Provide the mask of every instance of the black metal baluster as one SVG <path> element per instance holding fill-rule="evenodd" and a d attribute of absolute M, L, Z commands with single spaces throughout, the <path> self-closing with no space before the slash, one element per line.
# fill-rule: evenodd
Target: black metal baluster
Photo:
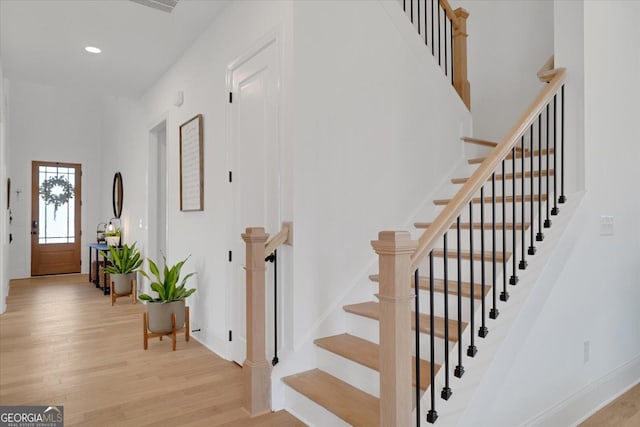
<path fill-rule="evenodd" d="M 481 220 L 480 224 L 481 250 L 481 293 L 482 291 L 481 300 L 481 326 L 478 331 L 478 335 L 483 338 L 487 336 L 488 332 L 488 328 L 486 326 L 486 304 L 485 297 L 486 293 L 485 256 L 485 238 L 484 227 L 485 223 L 484 206 L 485 199 L 484 198 L 484 184 L 480 190 L 480 197 L 481 201 L 480 208 Z M 473 224 L 469 225 L 473 233 Z"/>
<path fill-rule="evenodd" d="M 513 266 L 512 275 L 509 281 L 510 285 L 515 285 L 518 283 L 517 270 L 517 255 L 516 232 L 517 228 L 516 197 L 516 151 L 515 146 L 512 149 L 511 155 L 512 159 L 512 203 L 512 262 Z"/>
<path fill-rule="evenodd" d="M 434 8 L 434 4 L 435 0 L 432 0 L 431 3 L 431 39 L 432 55 L 435 56 L 435 45 L 434 26 L 434 14 L 435 16 Z"/>
<path fill-rule="evenodd" d="M 406 0 L 403 0 L 403 9 L 406 13 Z"/>
<path fill-rule="evenodd" d="M 420 14 L 420 0 L 417 0 L 417 17 L 418 31 L 419 36 L 420 34 L 421 29 Z"/>
<path fill-rule="evenodd" d="M 278 337 L 277 333 L 278 329 L 277 324 L 277 319 L 278 315 L 277 308 L 278 307 L 277 300 L 277 250 L 273 250 L 275 251 L 267 257 L 265 259 L 266 262 L 270 262 L 274 264 L 274 356 L 272 360 L 272 367 L 279 363 L 278 354 L 277 356 L 278 346 Z"/>
<path fill-rule="evenodd" d="M 549 156 L 550 149 L 549 136 L 549 126 L 550 128 L 549 120 L 549 103 L 546 106 L 546 218 L 544 222 L 544 228 L 550 228 L 552 224 L 550 217 L 550 176 L 549 172 L 551 168 L 550 169 Z M 538 154 L 542 157 L 542 151 Z M 553 174 L 554 176 L 556 172 L 554 168 Z"/>
<path fill-rule="evenodd" d="M 553 166 L 554 170 L 553 181 L 553 200 L 554 206 L 551 211 L 551 215 L 558 215 L 559 209 L 557 206 L 557 198 L 558 200 L 557 191 L 557 173 L 554 172 L 557 170 L 556 160 L 557 158 L 557 148 L 556 150 L 557 142 L 557 93 L 553 99 Z"/>
<path fill-rule="evenodd" d="M 519 264 L 519 269 L 525 270 L 527 266 L 526 255 L 526 243 L 525 238 L 526 234 L 525 221 L 526 202 L 525 187 L 525 177 L 526 173 L 525 168 L 525 145 L 524 140 L 525 138 L 524 133 L 521 139 L 521 254 L 522 258 Z M 515 172 L 514 174 L 514 181 L 515 179 Z M 533 153 L 530 154 L 533 156 Z"/>
<path fill-rule="evenodd" d="M 448 238 L 447 240 L 448 233 L 443 234 L 444 252 L 444 323 L 445 367 L 445 385 L 441 392 L 441 399 L 447 400 L 451 397 L 452 393 L 449 380 L 449 353 L 448 349 L 449 337 L 449 322 L 448 299 Z"/>
<path fill-rule="evenodd" d="M 427 46 L 429 45 L 428 40 L 428 30 L 427 21 L 428 23 L 427 17 L 428 13 L 428 9 L 427 4 L 428 6 L 428 0 L 424 0 L 424 31 L 425 45 Z"/>
<path fill-rule="evenodd" d="M 488 316 L 492 319 L 496 319 L 499 315 L 499 311 L 497 308 L 497 284 L 496 275 L 497 271 L 496 264 L 496 208 L 495 185 L 495 172 L 491 176 L 492 188 L 492 307 Z"/>
<path fill-rule="evenodd" d="M 430 305 L 430 362 L 431 408 L 427 414 L 427 421 L 430 423 L 434 423 L 438 417 L 437 411 L 435 409 L 435 387 L 433 386 L 435 383 L 435 338 L 434 331 L 435 333 L 434 322 L 434 278 L 433 267 L 434 263 L 433 250 L 429 254 L 429 277 L 430 287 L 429 285 Z"/>
<path fill-rule="evenodd" d="M 410 10 L 410 16 L 411 22 L 413 25 L 414 21 L 414 15 L 413 11 L 414 9 L 413 4 L 413 0 L 410 1 L 411 12 Z"/>
<path fill-rule="evenodd" d="M 447 24 L 448 18 L 447 20 L 446 15 L 445 13 L 444 26 L 444 52 L 445 68 L 444 66 L 445 72 L 445 76 L 449 75 L 448 74 L 448 48 L 447 43 L 448 45 L 447 30 Z"/>
<path fill-rule="evenodd" d="M 474 323 L 475 306 L 474 283 L 474 266 L 473 229 L 473 200 L 469 202 L 469 215 L 470 231 L 469 235 L 470 251 L 470 332 L 470 344 L 467 350 L 467 355 L 470 357 L 474 357 L 477 352 L 477 348 L 474 343 L 475 342 L 474 338 L 475 334 L 473 332 L 475 328 Z"/>
<path fill-rule="evenodd" d="M 441 44 L 441 23 L 440 25 L 441 19 L 441 14 L 440 12 L 441 8 L 439 2 L 438 3 L 437 11 L 438 13 L 438 63 L 441 67 L 441 49 L 442 51 Z"/>
<path fill-rule="evenodd" d="M 536 251 L 534 244 L 535 240 L 534 221 L 534 202 L 535 198 L 534 191 L 534 141 L 534 121 L 530 128 L 530 175 L 529 174 L 530 181 L 530 217 L 530 245 L 528 249 L 528 255 L 535 255 Z"/>
<path fill-rule="evenodd" d="M 420 315 L 419 292 L 419 269 L 416 269 L 414 273 L 415 310 L 414 317 L 415 315 L 415 378 L 416 386 L 415 390 L 416 396 L 416 412 L 417 426 L 420 426 L 420 397 L 421 385 L 420 356 Z"/>
<path fill-rule="evenodd" d="M 538 117 L 538 181 L 538 232 L 536 235 L 536 241 L 543 241 L 544 235 L 542 232 L 542 193 L 543 195 L 542 182 L 543 173 L 542 164 L 542 113 L 540 113 Z"/>
<path fill-rule="evenodd" d="M 564 160 L 565 157 L 564 152 L 564 140 L 565 120 L 564 122 L 565 114 L 564 116 L 565 99 L 564 90 L 565 88 L 564 83 L 561 88 L 561 138 L 560 142 L 561 152 L 561 194 L 559 199 L 559 203 L 565 203 L 567 199 L 565 195 L 564 178 L 565 173 Z"/>
<path fill-rule="evenodd" d="M 453 32 L 453 21 L 450 20 L 450 39 L 451 55 L 451 59 L 450 63 L 451 67 L 451 73 L 450 75 L 451 79 L 451 83 L 453 86 L 454 82 L 454 53 Z"/>
<path fill-rule="evenodd" d="M 464 368 L 462 364 L 462 291 L 461 246 L 460 214 L 456 219 L 457 242 L 457 289 L 458 327 L 458 364 L 454 371 L 454 375 L 460 379 L 464 373 Z"/>
<path fill-rule="evenodd" d="M 502 184 L 502 258 L 503 280 L 503 289 L 500 295 L 500 300 L 505 302 L 509 300 L 509 295 L 506 284 L 507 282 L 507 271 L 506 248 L 506 235 L 507 231 L 506 226 L 506 186 L 505 184 L 506 180 L 505 161 L 503 158 L 502 163 L 502 180 L 501 178 Z"/>

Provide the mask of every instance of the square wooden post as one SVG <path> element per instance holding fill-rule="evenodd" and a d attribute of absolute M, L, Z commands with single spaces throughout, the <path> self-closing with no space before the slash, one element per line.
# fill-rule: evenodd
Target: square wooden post
<path fill-rule="evenodd" d="M 454 27 L 453 42 L 453 63 L 454 87 L 462 100 L 469 110 L 471 106 L 470 91 L 470 85 L 467 74 L 467 28 L 466 21 L 469 15 L 467 11 L 463 8 L 459 8 L 454 11 L 457 18 L 457 23 Z"/>
<path fill-rule="evenodd" d="M 379 338 L 380 342 L 380 421 L 382 426 L 412 426 L 412 374 L 411 361 L 412 357 L 411 304 L 414 298 L 414 294 L 411 288 L 411 257 L 417 246 L 417 242 L 411 240 L 409 232 L 381 231 L 377 241 L 372 241 L 372 245 L 379 258 L 379 292 L 377 296 L 380 302 Z"/>
<path fill-rule="evenodd" d="M 265 260 L 265 245 L 269 236 L 261 226 L 252 228 L 247 228 L 242 237 L 246 244 L 246 341 L 246 358 L 243 364 L 243 407 L 253 416 L 271 411 L 271 364 L 266 360 L 265 333 L 265 275 L 266 271 Z"/>

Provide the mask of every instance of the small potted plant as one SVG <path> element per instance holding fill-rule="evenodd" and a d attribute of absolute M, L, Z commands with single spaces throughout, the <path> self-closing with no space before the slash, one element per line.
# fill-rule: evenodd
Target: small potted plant
<path fill-rule="evenodd" d="M 112 300 L 112 306 L 117 296 L 133 295 L 132 300 L 135 304 L 135 288 L 133 284 L 136 278 L 136 273 L 143 261 L 136 247 L 135 241 L 131 246 L 125 245 L 121 248 L 109 246 L 109 252 L 101 252 L 104 257 L 108 260 L 105 270 L 110 276 Z"/>
<path fill-rule="evenodd" d="M 106 231 L 105 232 L 105 238 L 106 242 L 109 247 L 116 247 L 120 245 L 121 231 L 119 227 L 111 230 L 110 231 L 108 227 Z"/>
<path fill-rule="evenodd" d="M 148 330 L 153 333 L 166 334 L 172 332 L 172 314 L 175 313 L 176 319 L 176 330 L 183 328 L 185 324 L 185 299 L 194 293 L 196 289 L 185 289 L 186 281 L 195 273 L 189 273 L 180 280 L 181 270 L 189 257 L 172 266 L 167 266 L 166 258 L 163 254 L 164 267 L 162 271 L 159 270 L 155 262 L 149 258 L 148 259 L 150 274 L 141 270 L 141 274 L 151 281 L 151 289 L 159 295 L 155 298 L 147 294 L 143 294 L 138 297 L 141 300 L 147 301 Z"/>

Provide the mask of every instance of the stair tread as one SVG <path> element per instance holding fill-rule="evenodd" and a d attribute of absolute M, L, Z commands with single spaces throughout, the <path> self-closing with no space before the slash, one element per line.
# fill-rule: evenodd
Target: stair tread
<path fill-rule="evenodd" d="M 380 314 L 380 308 L 378 303 L 374 302 L 364 302 L 344 306 L 343 309 L 347 312 L 369 318 L 375 320 L 379 320 Z M 440 338 L 444 338 L 444 331 L 445 319 L 438 316 L 434 316 L 434 326 L 435 328 L 434 335 Z M 429 322 L 429 314 L 420 313 L 420 332 L 428 334 L 430 333 Z M 458 341 L 457 328 L 457 321 L 455 320 L 449 319 L 449 341 Z M 412 311 L 411 320 L 412 329 L 415 329 L 415 315 Z M 467 324 L 466 322 L 462 322 L 462 329 L 464 330 Z"/>
<path fill-rule="evenodd" d="M 346 358 L 376 371 L 380 371 L 379 349 L 379 345 L 350 334 L 345 333 L 341 334 L 317 339 L 313 343 L 324 349 Z M 421 384 L 421 390 L 426 390 L 430 384 L 430 377 L 424 373 L 430 371 L 430 362 L 421 359 L 420 364 L 421 376 L 420 380 Z M 415 357 L 412 357 L 412 385 L 415 386 Z M 436 373 L 440 368 L 440 365 L 436 364 L 435 369 Z"/>
<path fill-rule="evenodd" d="M 449 204 L 452 199 L 436 199 L 433 203 L 437 206 L 441 206 Z M 545 194 L 540 195 L 536 194 L 534 196 L 534 201 L 538 201 L 539 196 L 541 201 L 547 201 L 547 195 Z M 492 203 L 492 196 L 484 196 L 484 203 Z M 474 197 L 471 201 L 475 204 L 481 203 L 481 197 Z M 502 203 L 504 197 L 500 196 L 496 196 L 495 199 L 496 203 Z M 510 204 L 513 200 L 513 196 L 506 196 L 506 202 Z M 516 202 L 522 202 L 522 195 L 516 195 Z M 530 202 L 531 200 L 531 195 L 527 194 L 525 197 L 525 201 Z"/>
<path fill-rule="evenodd" d="M 479 138 L 471 137 L 462 137 L 461 140 L 467 143 L 471 143 L 474 144 L 493 148 L 497 146 L 499 144 L 496 142 Z M 522 151 L 520 147 L 516 147 L 517 152 L 518 151 Z M 525 151 L 529 151 L 527 148 Z"/>
<path fill-rule="evenodd" d="M 470 164 L 479 164 L 483 162 L 487 157 L 485 156 L 486 157 L 475 158 L 469 159 L 468 162 Z M 539 150 L 534 150 L 533 154 L 534 156 L 538 156 L 539 154 Z M 551 148 L 548 150 L 550 155 L 554 154 L 554 150 L 555 149 Z M 525 157 L 530 157 L 531 153 L 528 151 L 526 152 L 525 153 Z M 542 151 L 542 155 L 546 155 L 547 153 L 547 149 L 543 149 Z M 516 158 L 521 158 L 521 155 L 519 151 L 516 155 Z M 505 157 L 505 160 L 510 159 L 512 158 L 510 154 Z"/>
<path fill-rule="evenodd" d="M 501 263 L 505 260 L 508 260 L 511 256 L 511 252 L 507 252 L 503 254 L 502 250 L 496 250 L 496 262 Z M 487 262 L 491 262 L 493 258 L 492 250 L 485 248 L 484 261 Z M 457 249 L 447 249 L 447 255 L 449 259 L 453 259 L 457 258 Z M 473 251 L 473 259 L 476 261 L 482 261 L 483 259 L 482 255 L 479 249 Z M 444 256 L 444 250 L 439 248 L 433 250 L 434 257 L 443 258 Z M 464 250 L 460 251 L 461 258 L 466 260 L 471 259 L 471 255 L 470 251 Z"/>
<path fill-rule="evenodd" d="M 434 278 L 434 292 L 444 293 L 444 280 L 439 278 Z M 470 295 L 471 283 L 463 281 L 461 284 L 461 295 L 468 298 Z M 419 288 L 423 290 L 429 290 L 429 276 L 419 276 Z M 457 280 L 448 280 L 449 285 L 448 288 L 448 293 L 451 295 L 457 295 Z M 474 299 L 482 299 L 482 285 L 477 283 L 474 286 Z M 379 275 L 375 274 L 368 277 L 374 282 L 379 282 Z M 489 285 L 485 285 L 485 295 L 489 293 L 491 286 Z M 414 287 L 414 279 L 412 278 L 410 286 Z"/>
<path fill-rule="evenodd" d="M 462 184 L 466 183 L 469 179 L 469 177 L 462 178 L 454 178 L 450 181 L 454 184 Z M 554 176 L 555 171 L 552 169 L 546 170 L 542 170 L 542 177 L 550 176 Z M 505 173 L 505 179 L 509 180 L 513 179 L 513 173 Z M 516 179 L 522 179 L 522 172 L 516 172 Z M 502 174 L 497 174 L 495 179 L 499 181 L 502 180 Z M 525 174 L 525 178 L 531 177 L 531 172 L 526 170 Z M 534 177 L 538 177 L 540 175 L 540 171 L 536 170 L 534 173 Z M 491 177 L 489 177 L 487 182 L 491 182 Z"/>
<path fill-rule="evenodd" d="M 350 424 L 356 426 L 376 426 L 380 425 L 379 413 L 380 409 L 379 399 L 354 387 L 343 381 L 319 369 L 313 369 L 308 371 L 284 377 L 283 382 Z"/>
<path fill-rule="evenodd" d="M 414 222 L 414 227 L 421 229 L 425 229 L 431 226 L 432 222 Z M 466 222 L 462 223 L 460 223 L 460 228 L 466 230 L 470 229 L 470 223 Z M 485 230 L 492 230 L 493 225 L 492 222 L 485 222 L 484 227 Z M 502 223 L 496 223 L 495 225 L 497 231 L 502 231 L 504 224 Z M 477 230 L 481 229 L 481 223 L 473 222 L 473 229 Z M 506 223 L 506 230 L 513 230 L 513 223 Z M 517 231 L 522 229 L 522 224 L 517 222 L 516 227 Z M 452 229 L 456 229 L 456 222 L 449 227 Z M 529 229 L 530 223 L 525 223 L 525 229 Z"/>

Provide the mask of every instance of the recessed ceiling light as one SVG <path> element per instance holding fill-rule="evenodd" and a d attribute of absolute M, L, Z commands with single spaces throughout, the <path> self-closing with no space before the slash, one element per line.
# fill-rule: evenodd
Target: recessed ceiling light
<path fill-rule="evenodd" d="M 86 45 L 85 50 L 90 53 L 96 53 L 94 54 L 101 53 L 101 49 L 98 48 L 93 46 L 87 46 Z"/>

